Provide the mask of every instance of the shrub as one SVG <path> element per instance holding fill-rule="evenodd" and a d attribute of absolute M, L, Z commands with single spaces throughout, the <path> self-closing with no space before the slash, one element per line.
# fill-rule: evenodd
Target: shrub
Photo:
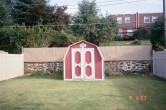
<path fill-rule="evenodd" d="M 21 53 L 22 46 L 24 45 L 24 42 L 27 35 L 27 32 L 24 30 L 25 29 L 17 26 L 10 28 L 0 28 L 0 51 L 1 49 L 10 53 Z"/>
<path fill-rule="evenodd" d="M 140 45 L 141 43 L 141 41 L 137 39 L 136 39 L 130 44 L 135 45 Z"/>
<path fill-rule="evenodd" d="M 59 79 L 63 79 L 63 71 L 64 70 L 60 69 L 58 70 L 53 74 L 56 74 Z"/>
<path fill-rule="evenodd" d="M 110 72 L 107 68 L 105 71 L 105 77 L 110 77 Z"/>
<path fill-rule="evenodd" d="M 164 49 L 164 22 L 163 18 L 159 18 L 154 24 L 151 30 L 151 40 L 153 49 L 157 51 L 163 51 Z"/>
<path fill-rule="evenodd" d="M 146 29 L 142 28 L 138 28 L 134 33 L 133 36 L 137 39 L 141 40 L 142 39 L 149 39 L 150 33 L 150 31 Z"/>
<path fill-rule="evenodd" d="M 10 53 L 21 53 L 22 47 L 30 47 L 28 48 L 37 47 L 62 47 L 67 46 L 77 41 L 75 37 L 71 36 L 68 34 L 62 31 L 59 32 L 59 31 L 54 30 L 51 28 L 37 25 L 37 26 L 28 27 L 24 26 L 20 26 L 16 25 L 16 26 L 5 28 L 0 28 L 0 50 L 2 50 L 6 51 Z"/>

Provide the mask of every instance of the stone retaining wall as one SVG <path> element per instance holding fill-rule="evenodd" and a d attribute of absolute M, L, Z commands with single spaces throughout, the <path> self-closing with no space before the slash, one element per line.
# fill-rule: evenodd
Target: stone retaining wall
<path fill-rule="evenodd" d="M 60 69 L 63 69 L 63 63 L 61 62 L 44 62 L 42 63 L 24 63 L 24 70 L 25 74 L 28 74 L 34 72 L 46 72 L 51 73 L 56 71 Z"/>
<path fill-rule="evenodd" d="M 110 62 L 105 62 L 105 70 L 109 70 L 111 74 L 111 72 L 122 72 L 126 71 L 137 72 L 151 72 L 151 69 L 152 61 L 108 61 Z M 60 69 L 63 69 L 63 63 L 61 62 L 47 62 L 49 63 L 45 62 L 47 63 L 24 63 L 24 65 L 25 69 L 24 67 L 25 74 L 26 74 L 39 71 L 40 72 L 46 72 L 51 73 L 56 71 Z"/>
<path fill-rule="evenodd" d="M 111 72 L 122 72 L 126 71 L 137 72 L 151 72 L 152 61 L 112 61 L 108 62 L 105 62 L 105 70 L 109 70 Z"/>

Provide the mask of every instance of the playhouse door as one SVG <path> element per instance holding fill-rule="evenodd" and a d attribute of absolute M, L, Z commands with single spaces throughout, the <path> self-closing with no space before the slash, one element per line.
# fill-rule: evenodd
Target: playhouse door
<path fill-rule="evenodd" d="M 94 72 L 95 74 L 94 67 L 94 49 L 92 48 L 80 48 L 76 49 L 72 49 L 72 79 L 83 79 L 81 80 L 88 79 L 94 79 Z"/>

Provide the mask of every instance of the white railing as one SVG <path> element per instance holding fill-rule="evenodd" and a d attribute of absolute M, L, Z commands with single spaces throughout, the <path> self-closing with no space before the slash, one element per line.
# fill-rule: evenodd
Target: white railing
<path fill-rule="evenodd" d="M 162 77 L 166 78 L 166 49 L 165 51 L 155 52 L 153 52 L 153 73 L 156 75 L 160 77 Z"/>
<path fill-rule="evenodd" d="M 6 80 L 20 76 L 24 74 L 24 55 L 22 54 L 14 54 L 0 53 L 0 81 L 2 80 Z"/>

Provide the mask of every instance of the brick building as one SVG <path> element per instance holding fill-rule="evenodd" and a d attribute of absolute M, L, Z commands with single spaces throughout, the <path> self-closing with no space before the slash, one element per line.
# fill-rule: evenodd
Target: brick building
<path fill-rule="evenodd" d="M 117 21 L 118 25 L 118 36 L 122 38 L 128 38 L 134 35 L 133 34 L 133 33 L 136 29 L 141 28 L 150 29 L 153 25 L 153 24 L 157 19 L 163 15 L 163 13 L 137 13 L 135 14 L 121 14 L 111 15 L 112 18 L 116 21 Z"/>

